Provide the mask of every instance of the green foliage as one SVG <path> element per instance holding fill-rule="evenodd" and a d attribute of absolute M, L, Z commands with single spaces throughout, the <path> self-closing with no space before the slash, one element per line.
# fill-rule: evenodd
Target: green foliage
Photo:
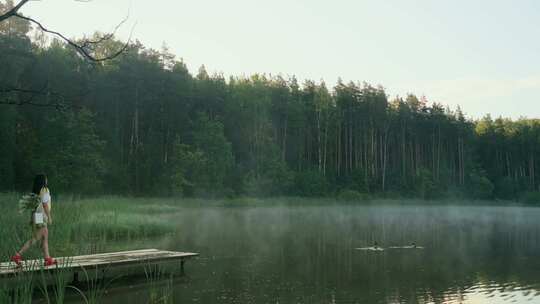
<path fill-rule="evenodd" d="M 244 184 L 244 192 L 251 196 L 268 196 L 283 195 L 289 193 L 294 184 L 294 173 L 289 170 L 284 163 L 277 161 L 271 161 L 266 164 L 266 171 L 258 176 L 253 173 L 247 175 Z"/>
<path fill-rule="evenodd" d="M 342 201 L 357 202 L 365 202 L 370 200 L 370 198 L 367 194 L 359 192 L 355 190 L 350 190 L 346 189 L 339 192 L 337 196 L 337 199 Z"/>
<path fill-rule="evenodd" d="M 34 174 L 44 172 L 48 174 L 53 191 L 86 194 L 111 193 L 142 195 L 175 195 L 213 197 L 242 195 L 246 194 L 259 196 L 288 195 L 324 196 L 344 189 L 384 196 L 401 196 L 431 199 L 448 195 L 461 197 L 513 199 L 540 187 L 540 119 L 493 119 L 488 116 L 478 121 L 469 120 L 458 107 L 455 111 L 414 95 L 389 100 L 383 88 L 365 83 L 339 81 L 334 88 L 309 80 L 300 85 L 295 77 L 256 75 L 226 79 L 220 74 L 210 74 L 204 66 L 194 75 L 165 48 L 160 51 L 146 48 L 138 42 L 131 45 L 123 55 L 101 65 L 90 65 L 61 41 L 46 44 L 38 37 L 30 41 L 27 35 L 30 26 L 24 20 L 10 19 L 10 24 L 3 22 L 0 30 L 0 78 L 0 99 L 9 103 L 61 104 L 60 108 L 10 105 L 0 105 L 0 190 L 27 191 Z M 111 39 L 96 49 L 96 53 L 105 53 L 122 43 Z M 43 94 L 29 94 L 4 90 L 13 87 L 37 91 L 47 89 Z"/>
<path fill-rule="evenodd" d="M 195 149 L 188 145 L 181 143 L 180 138 L 177 138 L 173 148 L 173 152 L 171 158 L 171 168 L 170 175 L 173 193 L 181 193 L 187 196 L 193 195 L 195 185 L 194 180 L 198 179 L 201 173 L 199 171 L 203 166 L 205 159 L 202 151 Z"/>
<path fill-rule="evenodd" d="M 368 193 L 370 188 L 370 183 L 367 172 L 364 170 L 354 170 L 351 175 L 350 178 L 351 182 L 349 186 L 350 187 L 354 190 L 363 193 Z"/>
<path fill-rule="evenodd" d="M 431 199 L 437 196 L 437 191 L 438 189 L 436 183 L 434 182 L 432 172 L 428 169 L 422 168 L 417 172 L 416 176 L 414 186 L 415 184 L 415 190 L 418 197 L 425 199 Z"/>
<path fill-rule="evenodd" d="M 498 179 L 495 183 L 494 188 L 494 195 L 499 198 L 504 199 L 515 199 L 516 197 L 518 186 L 511 177 L 503 177 Z"/>
<path fill-rule="evenodd" d="M 526 192 L 521 195 L 520 200 L 522 202 L 527 204 L 531 204 L 540 205 L 540 192 L 538 191 L 529 191 L 531 192 Z"/>
<path fill-rule="evenodd" d="M 482 170 L 474 170 L 469 176 L 467 186 L 467 190 L 470 198 L 477 199 L 489 199 L 493 198 L 493 194 L 494 186 L 493 184 Z"/>
<path fill-rule="evenodd" d="M 200 194 L 207 193 L 219 193 L 223 191 L 225 179 L 230 172 L 233 162 L 233 158 L 231 144 L 225 137 L 223 124 L 219 121 L 215 120 L 210 120 L 206 114 L 199 114 L 193 132 L 193 141 L 194 145 L 202 155 L 202 161 L 198 161 L 198 168 L 196 168 L 197 173 L 194 181 L 195 187 Z"/>
<path fill-rule="evenodd" d="M 105 170 L 102 152 L 104 143 L 96 133 L 92 114 L 85 109 L 78 112 L 49 112 L 50 117 L 45 119 L 43 127 L 39 129 L 38 142 L 34 149 L 33 169 L 38 172 L 46 172 L 57 190 L 68 192 L 73 188 L 83 193 L 97 193 L 102 189 L 101 179 Z"/>
<path fill-rule="evenodd" d="M 321 197 L 327 195 L 329 188 L 328 182 L 324 175 L 323 176 L 320 172 L 313 170 L 302 172 L 297 174 L 295 178 L 295 186 L 297 194 L 304 196 L 313 197 Z"/>
<path fill-rule="evenodd" d="M 225 179 L 230 173 L 233 162 L 231 149 L 231 145 L 226 139 L 223 133 L 223 125 L 218 121 L 211 121 L 205 114 L 200 114 L 196 122 L 196 126 L 193 135 L 193 145 L 184 144 L 179 137 L 175 141 L 171 158 L 170 171 L 173 193 L 181 193 L 187 196 L 191 196 L 197 194 L 200 196 L 208 196 L 224 193 L 225 185 Z"/>
<path fill-rule="evenodd" d="M 16 121 L 17 113 L 13 107 L 9 107 L 4 105 L 0 105 L 0 190 L 12 190 L 15 182 L 15 157 L 16 159 L 15 151 L 16 139 L 15 135 Z"/>

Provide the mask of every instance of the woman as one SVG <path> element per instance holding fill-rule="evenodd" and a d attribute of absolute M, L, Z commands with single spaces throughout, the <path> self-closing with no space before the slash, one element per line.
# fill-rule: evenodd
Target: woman
<path fill-rule="evenodd" d="M 41 240 L 44 257 L 44 262 L 45 266 L 50 266 L 56 264 L 56 260 L 50 257 L 48 245 L 48 231 L 47 224 L 52 224 L 51 207 L 51 198 L 49 190 L 47 186 L 47 178 L 45 174 L 39 174 L 35 176 L 33 186 L 32 192 L 39 196 L 40 204 L 36 210 L 32 215 L 32 221 L 33 237 L 25 243 L 22 248 L 10 259 L 18 265 L 21 265 L 22 261 L 22 254 L 33 244 Z M 40 219 L 37 224 L 34 213 L 43 213 L 43 220 Z"/>

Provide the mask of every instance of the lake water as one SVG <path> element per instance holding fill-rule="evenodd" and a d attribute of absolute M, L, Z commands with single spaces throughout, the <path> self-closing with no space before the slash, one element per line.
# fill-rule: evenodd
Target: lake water
<path fill-rule="evenodd" d="M 186 263 L 185 275 L 176 277 L 172 286 L 175 303 L 452 303 L 540 303 L 540 208 L 516 207 L 382 206 L 305 206 L 301 207 L 233 207 L 185 208 L 174 214 L 166 213 L 156 215 L 166 220 L 179 222 L 176 234 L 146 242 L 145 247 L 158 247 L 162 249 L 199 252 L 202 256 Z M 128 286 L 121 291 L 109 293 L 105 303 L 144 303 L 148 301 L 146 287 Z M 383 250 L 359 250 L 359 248 L 372 246 L 375 241 Z M 413 241 L 419 248 L 390 248 L 410 245 Z"/>

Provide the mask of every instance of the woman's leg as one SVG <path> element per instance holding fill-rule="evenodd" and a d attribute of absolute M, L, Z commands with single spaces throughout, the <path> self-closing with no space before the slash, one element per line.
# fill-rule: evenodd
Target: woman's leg
<path fill-rule="evenodd" d="M 17 253 L 17 254 L 21 255 L 26 251 L 36 242 L 41 238 L 40 235 L 40 233 L 41 229 L 37 231 L 36 231 L 31 239 L 26 242 Z"/>
<path fill-rule="evenodd" d="M 45 258 L 49 258 L 50 256 L 49 252 L 48 239 L 48 228 L 46 227 L 42 228 L 41 229 L 42 241 L 42 245 L 43 253 Z"/>
<path fill-rule="evenodd" d="M 34 244 L 36 240 L 33 238 L 25 242 L 25 243 L 17 253 L 17 254 L 21 255 L 26 251 Z"/>

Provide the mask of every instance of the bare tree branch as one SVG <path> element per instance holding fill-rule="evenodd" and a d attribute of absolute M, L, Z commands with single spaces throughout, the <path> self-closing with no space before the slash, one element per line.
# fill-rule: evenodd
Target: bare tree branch
<path fill-rule="evenodd" d="M 16 13 L 12 15 L 21 19 L 26 20 L 35 24 L 43 31 L 54 35 L 60 38 L 74 48 L 84 57 L 90 60 L 95 62 L 99 62 L 108 60 L 112 59 L 116 57 L 125 51 L 129 45 L 131 38 L 131 34 L 127 42 L 118 50 L 112 54 L 102 57 L 98 58 L 93 56 L 88 49 L 89 44 L 97 43 L 102 39 L 97 40 L 98 42 L 93 41 L 85 43 L 79 44 L 66 37 L 62 34 L 56 31 L 50 30 L 45 27 L 39 22 L 32 18 Z M 107 40 L 103 39 L 102 41 Z M 124 21 L 120 22 L 123 23 Z"/>
<path fill-rule="evenodd" d="M 85 39 L 80 46 L 84 48 L 89 47 L 92 45 L 97 45 L 104 42 L 112 39 L 116 33 L 119 28 L 127 21 L 129 17 L 129 12 L 124 19 L 119 23 L 115 26 L 115 27 L 111 32 L 107 34 L 103 34 L 102 36 L 95 40 Z M 129 36 L 128 42 L 131 38 L 131 34 L 133 33 L 130 33 L 130 38 Z M 89 0 L 77 0 L 80 1 L 91 1 Z"/>
<path fill-rule="evenodd" d="M 21 0 L 18 4 L 8 11 L 0 16 L 0 22 L 1 22 L 9 18 L 14 16 L 22 6 L 26 4 L 29 0 Z"/>
<path fill-rule="evenodd" d="M 94 53 L 97 47 L 102 43 L 112 40 L 118 29 L 126 22 L 129 17 L 129 13 L 110 33 L 104 34 L 93 39 L 85 39 L 79 42 L 70 39 L 59 32 L 48 29 L 42 24 L 33 18 L 25 16 L 19 13 L 19 10 L 31 0 L 20 0 L 14 7 L 5 12 L 0 15 L 0 22 L 4 21 L 10 18 L 15 17 L 32 23 L 38 26 L 41 31 L 54 35 L 62 40 L 72 47 L 84 58 L 93 62 L 101 62 L 115 58 L 124 52 L 128 47 L 130 43 L 135 24 L 132 28 L 127 42 L 120 48 L 113 53 L 102 57 L 96 57 Z M 11 87 L 5 88 L 0 88 L 0 105 L 27 105 L 43 107 L 53 107 L 59 110 L 63 110 L 67 107 L 64 101 L 64 95 L 48 90 L 47 86 L 40 90 Z M 35 102 L 36 97 L 46 97 L 46 102 Z M 89 2 L 92 0 L 73 0 L 80 2 Z M 48 101 L 52 98 L 54 102 Z"/>
<path fill-rule="evenodd" d="M 102 57 L 97 57 L 92 54 L 96 45 L 112 39 L 120 27 L 126 22 L 129 17 L 129 14 L 115 27 L 111 33 L 105 34 L 94 40 L 86 39 L 79 43 L 76 42 L 68 38 L 59 32 L 48 29 L 35 19 L 23 15 L 18 12 L 29 0 L 21 0 L 18 4 L 6 12 L 0 15 L 0 22 L 12 17 L 16 17 L 30 22 L 38 26 L 43 31 L 54 35 L 62 39 L 76 50 L 80 55 L 89 60 L 95 62 L 99 62 L 109 60 L 115 58 L 126 50 L 130 43 L 134 27 L 132 27 L 128 40 L 122 47 L 113 53 Z M 89 2 L 92 0 L 74 0 L 80 2 Z"/>

